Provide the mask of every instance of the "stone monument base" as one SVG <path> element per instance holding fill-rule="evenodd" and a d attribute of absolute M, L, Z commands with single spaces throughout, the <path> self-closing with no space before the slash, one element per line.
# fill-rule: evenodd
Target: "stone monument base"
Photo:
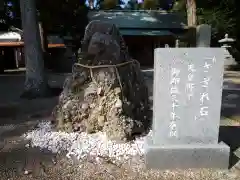
<path fill-rule="evenodd" d="M 228 169 L 229 164 L 230 147 L 223 143 L 217 144 L 197 144 L 175 145 L 154 145 L 151 137 L 147 137 L 145 144 L 145 163 L 147 169 L 177 169 L 200 168 L 211 168 Z"/>

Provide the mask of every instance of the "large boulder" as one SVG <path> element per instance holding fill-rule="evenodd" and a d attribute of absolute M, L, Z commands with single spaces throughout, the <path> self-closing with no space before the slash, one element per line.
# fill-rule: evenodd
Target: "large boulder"
<path fill-rule="evenodd" d="M 98 21 L 93 21 L 87 26 L 82 44 L 82 53 L 80 57 L 79 62 L 74 65 L 72 75 L 66 79 L 63 91 L 60 96 L 58 104 L 54 112 L 56 126 L 59 130 L 70 131 L 76 131 L 92 133 L 100 131 L 105 131 L 109 138 L 116 140 L 127 140 L 131 139 L 135 136 L 147 132 L 151 124 L 149 107 L 148 91 L 143 78 L 138 61 L 131 59 L 128 53 L 127 48 L 123 39 L 115 25 Z"/>

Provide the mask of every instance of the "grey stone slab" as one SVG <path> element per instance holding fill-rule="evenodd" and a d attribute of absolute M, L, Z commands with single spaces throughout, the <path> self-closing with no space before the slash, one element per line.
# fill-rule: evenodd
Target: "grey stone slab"
<path fill-rule="evenodd" d="M 197 25 L 196 32 L 196 46 L 199 47 L 210 47 L 211 41 L 211 26 L 206 24 L 202 24 L 198 26 Z"/>
<path fill-rule="evenodd" d="M 145 163 L 147 169 L 158 169 L 163 170 L 170 169 L 168 170 L 175 169 L 201 168 L 212 168 L 227 169 L 229 165 L 229 157 L 230 149 L 227 145 L 223 143 L 217 144 L 210 144 L 206 145 L 200 144 L 196 144 L 174 145 L 157 145 L 153 144 L 151 137 L 148 136 L 146 144 Z"/>
<path fill-rule="evenodd" d="M 151 140 L 148 140 L 145 145 L 146 153 L 146 168 L 169 169 L 178 168 L 182 169 L 191 168 L 227 168 L 229 163 L 229 154 L 230 150 L 228 146 L 224 144 L 218 144 L 222 95 L 224 64 L 224 49 L 220 48 L 199 48 L 156 48 L 154 54 L 154 74 L 153 97 L 153 123 Z"/>
<path fill-rule="evenodd" d="M 155 48 L 154 74 L 153 97 L 153 139 L 154 143 L 159 145 L 174 144 L 193 144 L 197 143 L 210 144 L 217 143 L 218 139 L 220 119 L 221 100 L 224 68 L 224 50 L 220 48 Z M 180 74 L 174 79 L 179 81 L 176 86 L 171 84 L 171 72 L 174 68 Z M 187 88 L 189 84 L 193 84 L 193 88 L 192 93 L 189 93 Z M 171 88 L 176 87 L 179 91 L 171 94 Z M 189 66 L 192 66 L 196 70 L 193 73 L 189 71 Z M 203 82 L 209 78 L 207 86 L 203 87 L 204 83 Z M 177 134 L 172 135 L 173 128 Z M 173 104 L 178 105 L 173 110 Z M 192 74 L 191 81 L 189 81 L 189 76 Z M 206 114 L 202 114 L 203 110 L 206 110 Z M 173 99 L 173 95 L 175 95 L 175 100 Z M 172 116 L 174 113 L 174 121 Z M 188 97 L 192 94 L 190 98 Z"/>

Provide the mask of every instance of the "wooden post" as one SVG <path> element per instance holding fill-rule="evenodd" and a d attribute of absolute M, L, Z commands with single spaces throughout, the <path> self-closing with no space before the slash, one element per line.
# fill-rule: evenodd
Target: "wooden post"
<path fill-rule="evenodd" d="M 188 26 L 190 26 L 195 27 L 197 25 L 196 10 L 196 1 L 194 0 L 187 0 L 186 5 L 187 12 Z"/>

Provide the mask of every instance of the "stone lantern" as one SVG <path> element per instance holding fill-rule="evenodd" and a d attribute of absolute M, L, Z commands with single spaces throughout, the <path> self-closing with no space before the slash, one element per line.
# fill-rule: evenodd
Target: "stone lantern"
<path fill-rule="evenodd" d="M 230 38 L 229 38 L 228 34 L 225 34 L 225 37 L 222 39 L 218 41 L 221 45 L 221 47 L 227 48 L 231 48 L 231 45 L 236 41 L 234 39 Z"/>
<path fill-rule="evenodd" d="M 221 45 L 221 47 L 225 49 L 225 69 L 228 69 L 230 66 L 235 65 L 237 64 L 235 60 L 229 52 L 229 50 L 230 52 L 232 48 L 232 44 L 236 41 L 232 38 L 229 38 L 228 34 L 225 34 L 225 37 L 222 39 L 218 41 Z"/>

